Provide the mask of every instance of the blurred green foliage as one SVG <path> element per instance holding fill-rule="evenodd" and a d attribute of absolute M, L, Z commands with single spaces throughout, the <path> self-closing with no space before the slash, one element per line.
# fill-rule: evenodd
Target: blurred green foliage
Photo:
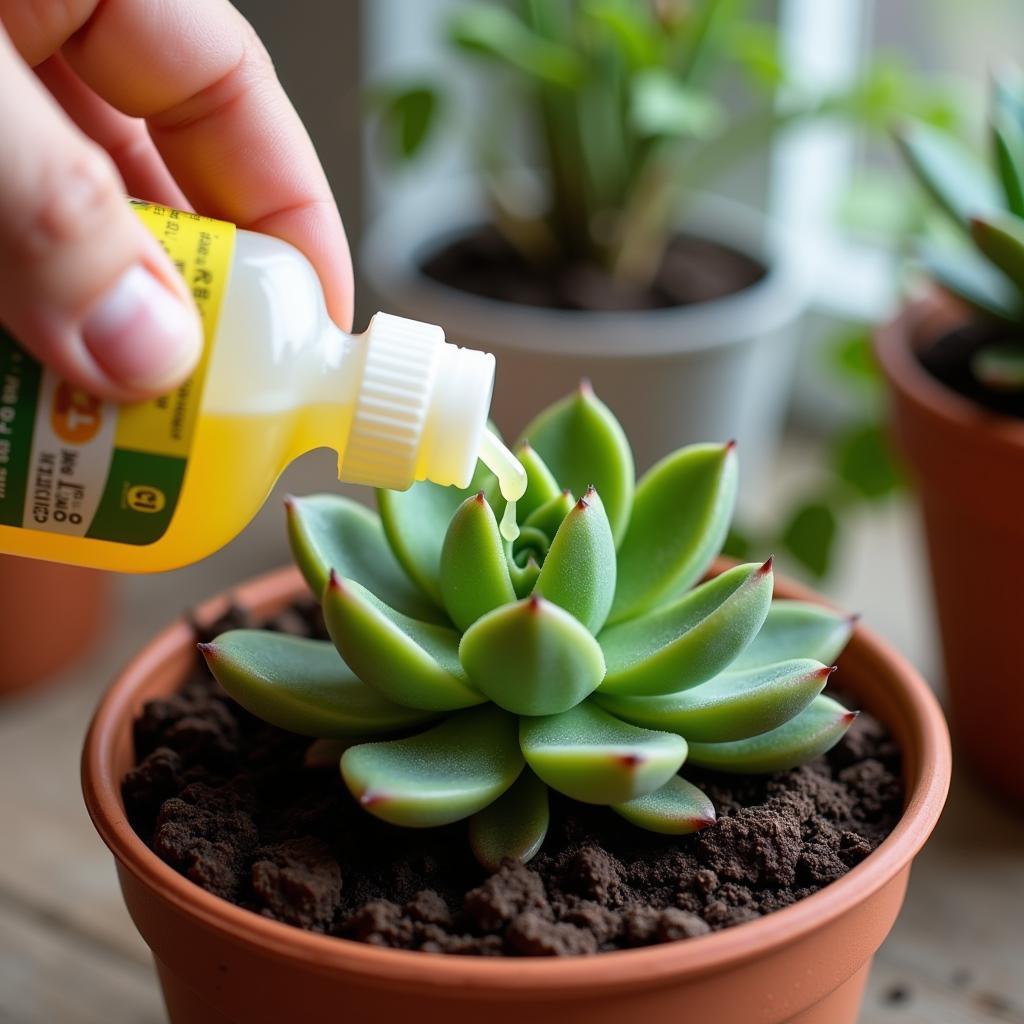
<path fill-rule="evenodd" d="M 482 80 L 472 133 L 477 142 L 481 173 L 491 201 L 493 224 L 534 264 L 583 262 L 642 285 L 656 272 L 688 195 L 714 181 L 733 165 L 765 145 L 780 127 L 811 116 L 853 117 L 869 127 L 885 128 L 895 116 L 912 116 L 943 128 L 954 114 L 946 95 L 909 75 L 897 61 L 879 60 L 850 91 L 833 96 L 806 95 L 789 77 L 774 26 L 760 19 L 751 0 L 486 0 L 460 6 L 443 26 L 451 50 L 471 62 Z M 390 161 L 403 166 L 420 156 L 446 123 L 459 125 L 459 111 L 441 83 L 394 82 L 373 91 L 381 144 Z"/>

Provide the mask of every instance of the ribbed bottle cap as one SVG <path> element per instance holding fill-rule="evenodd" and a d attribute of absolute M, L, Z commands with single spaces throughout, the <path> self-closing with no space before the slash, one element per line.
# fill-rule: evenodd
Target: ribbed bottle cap
<path fill-rule="evenodd" d="M 428 479 L 440 483 L 467 486 L 472 475 L 490 403 L 494 372 L 493 356 L 447 344 L 441 327 L 382 313 L 374 315 L 364 336 L 365 352 L 363 373 L 339 475 L 345 481 L 402 490 L 417 480 Z"/>

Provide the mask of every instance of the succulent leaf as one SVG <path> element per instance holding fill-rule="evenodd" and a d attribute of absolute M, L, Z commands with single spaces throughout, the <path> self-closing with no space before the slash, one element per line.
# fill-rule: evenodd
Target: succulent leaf
<path fill-rule="evenodd" d="M 440 560 L 440 584 L 444 607 L 457 627 L 464 630 L 484 614 L 501 605 L 514 601 L 516 597 L 510 576 L 503 543 L 495 516 L 482 491 L 461 504 L 453 515 L 447 530 Z"/>
<path fill-rule="evenodd" d="M 564 490 L 555 495 L 532 512 L 523 522 L 523 528 L 537 530 L 546 536 L 549 540 L 553 538 L 564 520 L 576 505 L 570 490 Z"/>
<path fill-rule="evenodd" d="M 1003 118 L 997 117 L 992 128 L 995 162 L 1009 210 L 1018 217 L 1024 217 L 1024 128 Z"/>
<path fill-rule="evenodd" d="M 407 575 L 436 605 L 441 606 L 440 567 L 441 552 L 448 525 L 457 508 L 468 497 L 483 489 L 493 507 L 505 507 L 498 492 L 497 479 L 480 463 L 468 488 L 445 487 L 426 482 L 417 483 L 404 492 L 381 490 L 377 492 L 378 509 L 388 544 Z"/>
<path fill-rule="evenodd" d="M 540 573 L 540 566 L 535 556 L 530 552 L 525 565 L 521 566 L 512 561 L 509 566 L 510 576 L 516 596 L 520 599 L 527 597 L 532 593 Z"/>
<path fill-rule="evenodd" d="M 494 610 L 479 620 L 464 634 L 459 649 L 459 657 L 473 684 L 496 704 L 508 711 L 523 715 L 549 715 L 564 711 L 579 703 L 598 686 L 605 671 L 604 658 L 597 642 L 583 625 L 570 614 L 551 602 L 534 596 Z"/>
<path fill-rule="evenodd" d="M 332 575 L 324 592 L 323 611 L 329 634 L 342 658 L 357 676 L 388 699 L 408 707 L 434 711 L 454 710 L 482 703 L 486 698 L 469 683 L 458 659 L 458 633 L 451 628 L 416 621 L 392 609 L 358 584 Z"/>
<path fill-rule="evenodd" d="M 737 463 L 733 443 L 722 445 L 690 445 L 658 462 L 638 484 L 627 532 L 619 547 L 617 588 L 609 622 L 617 622 L 637 616 L 660 602 L 677 596 L 701 577 L 723 546 L 736 499 Z"/>
<path fill-rule="evenodd" d="M 346 666 L 331 643 L 261 630 L 233 630 L 220 635 L 214 642 L 199 646 L 215 678 L 229 695 L 257 717 L 287 731 L 320 738 L 364 738 L 396 732 L 434 719 L 433 713 L 392 703 L 362 681 Z"/>
<path fill-rule="evenodd" d="M 677 735 L 640 728 L 620 720 L 588 700 L 562 713 L 543 717 L 525 717 L 520 720 L 520 745 L 527 764 L 548 785 L 573 799 L 595 804 L 619 804 L 659 788 L 679 769 L 687 755 L 687 742 Z"/>
<path fill-rule="evenodd" d="M 940 206 L 966 230 L 972 217 L 989 213 L 1000 208 L 994 181 L 968 151 L 945 133 L 925 124 L 916 122 L 902 126 L 896 136 L 905 157 L 917 177 Z"/>
<path fill-rule="evenodd" d="M 528 768 L 524 768 L 516 782 L 496 800 L 469 819 L 469 838 L 474 855 L 483 867 L 492 872 L 497 870 L 506 857 L 526 864 L 539 850 L 549 827 L 549 810 L 548 787 Z"/>
<path fill-rule="evenodd" d="M 608 666 L 600 693 L 640 697 L 674 693 L 702 683 L 724 671 L 756 636 L 769 613 L 774 583 L 770 560 L 763 565 L 745 564 L 734 568 L 701 585 L 667 606 L 659 607 L 641 617 L 607 627 L 598 637 Z"/>
<path fill-rule="evenodd" d="M 391 551 L 378 516 L 360 504 L 338 495 L 321 494 L 298 498 L 289 498 L 286 503 L 288 533 L 294 558 L 315 596 L 320 599 L 332 569 L 341 576 L 355 580 L 370 589 L 398 611 L 424 621 L 439 621 L 443 618 L 440 612 L 409 579 Z"/>
<path fill-rule="evenodd" d="M 361 744 L 347 750 L 341 758 L 341 771 L 348 789 L 366 810 L 389 823 L 410 827 L 430 827 L 452 823 L 476 813 L 501 796 L 515 781 L 524 767 L 518 744 L 515 718 L 490 705 L 457 713 L 427 731 L 407 739 Z"/>
<path fill-rule="evenodd" d="M 524 431 L 521 440 L 529 443 L 541 456 L 561 486 L 581 495 L 592 483 L 601 494 L 616 543 L 621 543 L 629 520 L 634 490 L 635 471 L 632 453 L 627 439 L 619 423 L 607 406 L 596 397 L 588 384 L 582 384 L 576 392 L 540 413 Z"/>
<path fill-rule="evenodd" d="M 694 832 L 714 824 L 716 820 L 714 805 L 704 792 L 678 775 L 673 775 L 664 785 L 652 792 L 623 803 L 612 805 L 611 809 L 632 824 L 649 831 L 670 835 L 680 835 Z"/>
<path fill-rule="evenodd" d="M 971 234 L 975 244 L 982 253 L 992 264 L 1000 269 L 1019 289 L 1024 290 L 1024 220 L 1012 214 L 995 214 L 988 217 L 975 217 L 971 223 Z"/>
<path fill-rule="evenodd" d="M 689 758 L 691 764 L 731 773 L 768 773 L 785 770 L 804 764 L 830 749 L 842 738 L 858 713 L 849 711 L 830 697 L 818 696 L 799 714 L 778 728 L 751 738 L 723 743 L 691 743 Z"/>
<path fill-rule="evenodd" d="M 609 522 L 600 498 L 594 488 L 589 488 L 564 519 L 555 534 L 540 571 L 534 591 L 568 611 L 593 633 L 597 633 L 606 620 L 615 593 L 616 573 L 616 552 Z"/>
<path fill-rule="evenodd" d="M 1019 292 L 1000 271 L 980 257 L 968 252 L 949 252 L 934 248 L 922 250 L 921 261 L 928 274 L 942 287 L 985 315 L 1012 322 L 1018 322 L 1024 318 L 1024 303 Z"/>
<path fill-rule="evenodd" d="M 604 696 L 599 692 L 594 699 L 614 715 L 638 726 L 678 733 L 690 742 L 719 743 L 748 738 L 776 729 L 803 711 L 823 690 L 832 668 L 810 659 L 796 659 L 759 668 L 727 672 L 690 690 L 661 697 Z"/>
<path fill-rule="evenodd" d="M 523 522 L 537 509 L 552 499 L 557 497 L 561 491 L 560 485 L 537 451 L 528 443 L 523 442 L 516 450 L 516 455 L 527 474 L 527 489 L 517 504 L 517 514 Z"/>
<path fill-rule="evenodd" d="M 826 607 L 796 600 L 776 599 L 772 603 L 764 623 L 752 642 L 729 666 L 730 672 L 761 667 L 798 658 L 809 658 L 828 665 L 834 664 L 849 640 L 857 623 L 858 617 L 838 613 Z"/>
<path fill-rule="evenodd" d="M 1000 391 L 1019 391 L 1024 389 L 1024 349 L 1017 340 L 984 346 L 975 353 L 970 362 L 971 370 L 977 379 L 992 389 Z"/>

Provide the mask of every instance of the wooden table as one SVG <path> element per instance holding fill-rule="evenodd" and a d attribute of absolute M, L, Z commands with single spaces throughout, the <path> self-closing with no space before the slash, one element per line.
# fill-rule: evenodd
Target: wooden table
<path fill-rule="evenodd" d="M 273 500 L 242 539 L 201 565 L 166 576 L 122 580 L 117 618 L 100 650 L 44 694 L 0 706 L 0 908 L 0 1024 L 160 1024 L 165 1018 L 149 956 L 122 906 L 111 859 L 90 825 L 80 799 L 78 768 L 79 747 L 96 700 L 116 671 L 143 641 L 180 610 L 218 589 L 287 560 L 279 501 Z M 1024 1022 L 1024 820 L 1008 818 L 985 793 L 957 777 L 945 817 L 915 868 L 907 904 L 895 929 L 877 959 L 861 1024 L 967 1024 L 971 1022 Z M 895 506 L 857 519 L 829 592 L 898 644 L 931 678 L 937 669 L 916 523 L 907 506 Z M 331 458 L 316 454 L 289 473 L 280 490 L 310 491 L 331 480 Z"/>

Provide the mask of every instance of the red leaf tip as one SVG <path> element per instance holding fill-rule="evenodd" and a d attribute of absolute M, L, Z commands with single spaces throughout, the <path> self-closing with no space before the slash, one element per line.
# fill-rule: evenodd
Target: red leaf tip
<path fill-rule="evenodd" d="M 487 503 L 486 502 L 485 492 L 481 489 L 475 494 L 474 499 L 477 503 L 482 505 Z"/>
<path fill-rule="evenodd" d="M 841 720 L 844 724 L 851 725 L 860 715 L 860 710 L 847 710 L 842 716 Z"/>
<path fill-rule="evenodd" d="M 540 611 L 542 602 L 541 598 L 538 594 L 534 593 L 528 598 L 527 605 L 528 610 L 535 613 Z"/>
<path fill-rule="evenodd" d="M 284 496 L 283 503 L 287 514 L 290 514 L 295 512 L 297 508 L 297 500 L 295 496 L 290 494 Z"/>
<path fill-rule="evenodd" d="M 628 769 L 633 769 L 645 763 L 646 759 L 644 756 L 634 753 L 629 753 L 618 755 L 616 759 L 620 764 Z"/>
<path fill-rule="evenodd" d="M 837 665 L 832 665 L 828 666 L 823 666 L 816 670 L 814 674 L 824 679 L 829 678 L 837 669 Z"/>
<path fill-rule="evenodd" d="M 218 654 L 218 649 L 214 642 L 201 642 L 196 644 L 197 649 L 208 662 Z"/>
<path fill-rule="evenodd" d="M 579 390 L 580 394 L 588 397 L 594 394 L 592 383 L 588 377 L 584 377 L 580 379 L 578 391 Z"/>
<path fill-rule="evenodd" d="M 694 819 L 693 823 L 697 832 L 717 824 L 717 817 L 713 815 L 711 816 L 704 816 Z"/>
<path fill-rule="evenodd" d="M 341 579 L 333 567 L 329 571 L 327 585 L 327 589 L 336 592 L 342 592 L 344 589 Z"/>
<path fill-rule="evenodd" d="M 388 797 L 384 794 L 373 790 L 365 790 L 359 797 L 359 802 L 362 807 L 369 808 L 380 804 L 387 801 Z"/>
<path fill-rule="evenodd" d="M 771 572 L 773 567 L 774 555 L 772 555 L 758 568 L 757 573 L 761 575 L 766 575 Z"/>
<path fill-rule="evenodd" d="M 575 508 L 580 511 L 582 511 L 589 508 L 589 502 L 583 497 L 578 499 L 575 505 Z"/>
<path fill-rule="evenodd" d="M 734 438 L 727 441 L 724 446 L 724 452 L 729 453 L 735 451 L 738 442 Z"/>

